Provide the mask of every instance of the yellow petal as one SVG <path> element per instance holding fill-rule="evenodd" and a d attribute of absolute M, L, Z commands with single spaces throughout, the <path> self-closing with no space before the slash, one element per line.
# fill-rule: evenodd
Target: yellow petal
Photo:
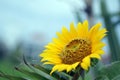
<path fill-rule="evenodd" d="M 50 57 L 53 58 L 59 58 L 61 57 L 57 54 L 49 53 L 43 53 L 39 56 L 46 58 Z"/>
<path fill-rule="evenodd" d="M 45 62 L 42 64 L 54 64 L 56 63 L 50 62 Z"/>
<path fill-rule="evenodd" d="M 40 57 L 49 57 L 49 56 L 52 56 L 52 57 L 61 57 L 59 56 L 60 52 L 56 51 L 54 49 L 53 50 L 48 50 L 49 51 L 43 52 L 43 53 L 39 54 Z M 53 50 L 54 50 L 54 51 Z"/>
<path fill-rule="evenodd" d="M 71 71 L 73 67 L 71 66 L 73 65 L 69 65 L 67 69 L 67 72 Z"/>
<path fill-rule="evenodd" d="M 75 62 L 77 63 L 72 64 L 73 69 L 75 69 L 78 65 L 80 62 Z"/>
<path fill-rule="evenodd" d="M 92 37 L 92 42 L 95 43 L 96 43 L 102 40 L 106 35 L 107 30 L 105 28 L 100 30 L 93 36 L 95 37 Z"/>
<path fill-rule="evenodd" d="M 98 32 L 101 25 L 101 23 L 99 23 L 95 25 L 90 29 L 89 34 L 89 38 L 91 41 L 94 40 L 94 36 L 95 37 L 97 32 Z"/>
<path fill-rule="evenodd" d="M 103 34 L 99 36 L 98 35 L 97 40 L 99 40 L 99 41 L 103 39 L 107 34 Z"/>
<path fill-rule="evenodd" d="M 67 72 L 71 71 L 71 70 L 76 68 L 80 62 L 77 62 L 71 65 L 68 65 L 67 70 Z"/>
<path fill-rule="evenodd" d="M 77 37 L 77 32 L 74 26 L 74 23 L 71 23 L 70 26 L 70 36 L 73 38 Z"/>
<path fill-rule="evenodd" d="M 80 62 L 77 62 L 75 63 L 71 65 L 69 65 L 68 69 L 67 67 L 67 72 L 71 71 L 71 70 L 76 68 Z"/>
<path fill-rule="evenodd" d="M 59 67 L 58 71 L 60 72 L 67 69 L 69 65 L 65 64 L 61 64 Z"/>
<path fill-rule="evenodd" d="M 62 29 L 62 34 L 65 38 L 68 43 L 71 39 L 69 31 L 64 27 Z"/>
<path fill-rule="evenodd" d="M 90 66 L 90 57 L 88 56 L 86 57 L 82 60 L 83 62 L 84 63 L 88 66 Z"/>
<path fill-rule="evenodd" d="M 88 27 L 88 21 L 86 19 L 83 23 L 83 28 L 84 26 L 83 32 L 84 30 L 85 35 L 88 35 L 88 29 L 89 25 Z"/>
<path fill-rule="evenodd" d="M 82 61 L 81 66 L 84 70 L 88 70 L 88 66 L 83 62 Z"/>
<path fill-rule="evenodd" d="M 88 36 L 88 21 L 84 21 L 83 24 L 79 23 L 78 23 L 77 27 L 78 31 L 78 36 L 81 38 L 87 38 Z"/>
<path fill-rule="evenodd" d="M 97 44 L 93 44 L 92 47 L 93 48 L 92 51 L 93 52 L 102 48 L 105 46 L 105 43 L 101 42 Z"/>
<path fill-rule="evenodd" d="M 88 21 L 86 19 L 83 23 L 84 28 L 85 26 L 86 31 L 88 31 Z"/>
<path fill-rule="evenodd" d="M 46 61 L 47 61 L 55 63 L 62 63 L 61 59 L 60 58 L 56 58 L 46 57 L 48 58 L 43 58 L 42 57 L 41 62 Z"/>
<path fill-rule="evenodd" d="M 44 47 L 50 49 L 56 48 L 57 49 L 61 49 L 59 50 L 63 49 L 63 46 L 57 46 L 57 45 L 53 43 L 50 43 L 46 46 Z"/>
<path fill-rule="evenodd" d="M 98 54 L 91 54 L 90 57 L 93 58 L 101 59 L 100 55 Z"/>
<path fill-rule="evenodd" d="M 67 41 L 65 37 L 59 32 L 56 32 L 56 33 L 58 37 L 58 40 L 59 38 L 62 42 L 66 43 Z"/>
<path fill-rule="evenodd" d="M 56 38 L 54 38 L 52 39 L 55 44 L 60 47 L 62 47 L 66 44 L 65 43 Z"/>
<path fill-rule="evenodd" d="M 108 31 L 104 28 L 100 30 L 99 30 L 97 34 L 97 36 L 100 36 L 106 33 Z"/>
<path fill-rule="evenodd" d="M 94 54 L 100 54 L 100 55 L 105 53 L 104 50 L 97 50 L 92 53 Z"/>
<path fill-rule="evenodd" d="M 44 47 L 50 50 L 54 49 L 54 51 L 59 52 L 62 50 L 60 49 L 55 48 L 57 47 L 47 46 L 49 45 L 46 46 Z"/>
<path fill-rule="evenodd" d="M 50 75 L 57 70 L 58 70 L 59 66 L 60 65 L 56 65 L 52 68 L 52 72 L 51 70 Z"/>
<path fill-rule="evenodd" d="M 62 64 L 58 65 L 56 65 L 53 67 L 51 72 L 49 73 L 51 74 L 57 70 L 59 71 L 59 72 L 67 69 L 68 65 Z"/>
<path fill-rule="evenodd" d="M 44 53 L 57 54 L 58 54 L 62 51 L 58 50 L 52 49 L 46 49 L 46 51 L 42 51 L 44 52 L 40 54 L 40 55 Z"/>

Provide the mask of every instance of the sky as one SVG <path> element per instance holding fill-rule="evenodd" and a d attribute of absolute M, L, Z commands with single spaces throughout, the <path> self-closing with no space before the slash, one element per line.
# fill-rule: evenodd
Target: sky
<path fill-rule="evenodd" d="M 70 9 L 69 5 L 64 2 L 59 1 L 55 0 L 21 0 L 0 0 L 0 35 L 9 45 L 14 45 L 17 39 L 30 39 L 31 36 L 35 34 L 42 34 L 48 37 L 46 39 L 48 42 L 53 35 L 54 34 L 55 36 L 55 32 L 60 30 L 63 25 L 63 24 L 69 26 L 69 23 L 73 21 L 74 21 L 73 16 Z"/>
<path fill-rule="evenodd" d="M 83 0 L 0 0 L 0 37 L 10 48 L 10 46 L 14 46 L 19 40 L 30 41 L 34 41 L 33 36 L 36 36 L 41 38 L 43 39 L 39 39 L 40 41 L 40 43 L 46 43 L 51 41 L 52 37 L 56 37 L 55 36 L 56 31 L 60 31 L 63 25 L 64 26 L 69 27 L 70 22 L 76 22 L 73 13 L 73 6 L 76 7 L 80 7 L 81 9 L 85 7 Z M 110 7 L 109 11 L 112 12 L 116 12 L 118 9 L 118 5 L 116 5 L 118 0 L 114 1 L 110 0 L 105 0 L 108 2 L 110 2 L 106 5 Z M 100 7 L 98 1 L 100 0 L 94 0 L 94 4 L 92 5 L 96 6 L 93 8 L 95 14 L 100 14 Z M 111 4 L 111 2 L 114 7 L 114 8 L 109 4 Z M 103 20 L 99 20 L 97 21 L 101 21 Z M 119 30 L 120 28 L 119 29 L 116 30 Z"/>

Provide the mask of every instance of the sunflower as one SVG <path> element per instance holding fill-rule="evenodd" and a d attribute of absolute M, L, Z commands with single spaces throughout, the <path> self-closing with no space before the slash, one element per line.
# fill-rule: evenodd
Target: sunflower
<path fill-rule="evenodd" d="M 91 62 L 91 58 L 94 58 L 101 59 L 101 54 L 102 54 L 105 52 L 101 49 L 106 45 L 100 40 L 106 35 L 105 33 L 107 32 L 105 28 L 104 29 L 100 29 L 101 23 L 98 23 L 95 25 L 89 30 L 88 27 L 88 22 L 87 20 L 82 23 L 78 23 L 76 28 L 72 22 L 70 25 L 70 31 L 65 28 L 67 27 L 64 27 L 62 28 L 62 32 L 57 32 L 57 38 L 53 38 L 52 42 L 45 46 L 46 49 L 40 55 L 40 57 L 42 57 L 41 61 L 45 63 L 43 64 L 50 64 L 54 65 L 50 74 L 51 74 L 55 71 L 62 72 L 60 71 L 66 70 L 68 72 L 72 70 L 76 69 L 76 67 L 80 67 L 85 70 L 89 70 L 88 69 L 90 66 Z"/>

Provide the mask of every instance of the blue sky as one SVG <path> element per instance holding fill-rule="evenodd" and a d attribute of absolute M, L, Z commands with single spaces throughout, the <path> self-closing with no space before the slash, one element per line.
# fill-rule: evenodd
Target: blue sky
<path fill-rule="evenodd" d="M 30 39 L 31 35 L 35 33 L 42 34 L 43 34 L 47 37 L 47 41 L 49 41 L 52 36 L 55 36 L 55 32 L 60 30 L 63 25 L 63 24 L 69 26 L 68 24 L 73 21 L 74 21 L 73 16 L 70 9 L 69 5 L 64 2 L 59 1 L 55 0 L 21 0 L 1 0 L 0 3 L 0 33 L 3 39 L 10 45 L 14 45 L 17 39 L 23 38 L 24 39 Z"/>
<path fill-rule="evenodd" d="M 52 37 L 56 37 L 55 36 L 56 31 L 60 31 L 62 27 L 62 26 L 66 25 L 65 26 L 69 27 L 69 23 L 72 22 L 76 22 L 73 13 L 73 6 L 76 7 L 80 7 L 81 9 L 85 7 L 83 0 L 0 0 L 0 38 L 9 46 L 14 46 L 17 42 L 19 40 L 32 41 L 33 35 L 40 34 L 39 36 L 43 36 L 41 37 L 45 39 L 41 39 L 40 43 L 46 43 L 50 41 L 51 41 Z M 109 10 L 110 12 L 114 12 L 118 11 L 119 8 L 117 7 L 120 5 L 116 5 L 118 0 L 114 1 L 110 0 L 105 0 L 108 2 L 110 2 L 106 4 L 109 6 Z M 100 12 L 99 0 L 94 0 L 94 2 L 93 6 L 96 6 L 93 8 L 95 14 L 100 14 Z M 98 19 L 95 21 L 99 21 L 103 22 L 102 19 Z M 85 15 L 83 15 L 83 19 L 85 19 Z M 112 7 L 113 6 L 114 6 L 114 8 Z M 119 29 L 116 30 L 119 30 L 120 28 Z M 112 4 L 112 6 L 111 5 Z"/>

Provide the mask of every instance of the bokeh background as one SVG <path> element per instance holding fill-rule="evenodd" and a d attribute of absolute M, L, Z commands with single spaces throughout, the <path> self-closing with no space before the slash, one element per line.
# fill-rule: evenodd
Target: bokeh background
<path fill-rule="evenodd" d="M 81 22 L 88 19 L 90 27 L 95 24 L 99 22 L 101 22 L 103 27 L 107 28 L 108 32 L 107 31 L 107 36 L 103 40 L 106 44 L 105 48 L 104 46 L 105 53 L 102 57 L 102 61 L 100 64 L 101 66 L 105 64 L 108 64 L 114 61 L 120 60 L 120 0 L 0 0 L 0 70 L 4 71 L 11 74 L 12 73 L 11 69 L 13 68 L 9 66 L 14 66 L 19 65 L 19 64 L 22 60 L 23 55 L 25 55 L 27 60 L 34 63 L 37 62 L 38 64 L 40 59 L 38 55 L 42 52 L 42 51 L 47 43 L 51 41 L 53 37 L 56 37 L 56 32 L 61 30 L 62 26 L 66 26 L 68 29 L 70 23 L 74 21 L 75 25 L 80 21 Z"/>

